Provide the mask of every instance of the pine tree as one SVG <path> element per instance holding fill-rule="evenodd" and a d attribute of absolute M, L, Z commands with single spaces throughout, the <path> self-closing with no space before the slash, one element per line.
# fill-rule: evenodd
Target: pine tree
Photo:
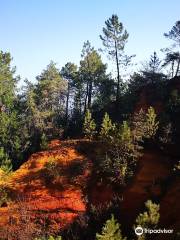
<path fill-rule="evenodd" d="M 10 166 L 10 160 L 14 160 L 18 158 L 19 160 L 22 150 L 21 148 L 22 144 L 21 139 L 23 135 L 20 124 L 21 117 L 18 113 L 16 105 L 17 99 L 16 92 L 17 88 L 16 87 L 19 77 L 15 77 L 15 68 L 11 67 L 11 63 L 12 59 L 10 53 L 0 51 L 0 141 L 1 155 L 4 154 L 4 157 L 1 157 L 0 161 L 0 165 L 2 164 L 5 168 L 5 164 L 7 164 L 7 170 Z"/>
<path fill-rule="evenodd" d="M 100 138 L 104 141 L 112 140 L 112 136 L 113 132 L 115 129 L 115 124 L 113 124 L 108 114 L 106 113 L 105 113 L 101 126 L 100 134 Z"/>
<path fill-rule="evenodd" d="M 102 229 L 102 233 L 100 234 L 97 233 L 96 236 L 96 240 L 126 240 L 127 238 L 122 236 L 122 234 L 120 229 L 120 225 L 115 219 L 113 214 L 111 217 L 111 219 L 107 220 L 103 228 Z"/>
<path fill-rule="evenodd" d="M 145 204 L 147 211 L 143 212 L 145 213 L 140 213 L 136 219 L 134 228 L 138 227 L 139 226 L 143 228 L 154 228 L 156 227 L 158 223 L 160 218 L 159 209 L 160 209 L 159 205 L 154 203 L 150 200 L 148 200 Z M 138 240 L 143 240 L 145 239 L 145 235 L 144 234 L 140 236 L 139 235 Z"/>
<path fill-rule="evenodd" d="M 106 25 L 103 29 L 103 35 L 100 35 L 100 39 L 102 40 L 103 44 L 108 50 L 108 54 L 114 59 L 116 63 L 117 73 L 117 83 L 116 100 L 119 101 L 120 95 L 120 90 L 121 85 L 120 68 L 120 64 L 122 64 L 122 62 L 120 61 L 123 55 L 123 51 L 129 35 L 125 29 L 124 31 L 124 27 L 122 23 L 118 21 L 120 20 L 119 19 L 117 15 L 111 15 L 113 16 L 106 21 L 105 20 L 105 25 Z"/>
<path fill-rule="evenodd" d="M 173 70 L 174 68 L 174 63 L 177 62 L 176 70 L 175 72 L 175 76 L 177 76 L 179 74 L 180 70 L 180 21 L 177 21 L 170 31 L 168 32 L 170 33 L 165 33 L 164 36 L 169 39 L 174 41 L 174 43 L 170 49 L 166 49 L 168 50 L 170 54 L 172 53 L 171 58 L 173 65 Z M 173 52 L 172 51 L 171 49 L 176 47 L 177 51 Z M 173 56 L 173 60 L 172 58 Z M 174 70 L 173 71 L 174 73 Z"/>
<path fill-rule="evenodd" d="M 86 112 L 83 126 L 83 130 L 85 137 L 89 138 L 87 139 L 92 139 L 96 132 L 95 129 L 96 129 L 96 125 L 94 119 L 92 119 L 92 116 L 90 110 L 89 112 L 89 108 Z"/>
<path fill-rule="evenodd" d="M 159 205 L 154 203 L 150 200 L 148 200 L 145 204 L 147 211 L 143 212 L 145 213 L 140 213 L 136 220 L 136 224 L 142 227 L 154 227 L 158 224 L 160 216 L 159 211 L 160 208 Z"/>
<path fill-rule="evenodd" d="M 92 47 L 89 41 L 88 41 L 84 43 L 82 53 L 82 60 L 80 61 L 80 65 L 79 72 L 81 79 L 84 84 L 85 95 L 84 98 L 84 113 L 85 113 L 87 109 L 91 109 L 93 94 L 98 85 L 101 83 L 103 79 L 105 79 L 106 72 L 106 68 L 107 68 L 106 64 L 103 64 L 101 57 L 97 51 Z"/>
<path fill-rule="evenodd" d="M 123 121 L 119 128 L 117 128 L 115 132 L 115 136 L 113 140 L 117 150 L 121 156 L 122 157 L 127 160 L 132 160 L 136 158 L 137 156 L 134 155 L 134 148 L 133 137 L 132 132 L 129 125 L 127 121 Z"/>
<path fill-rule="evenodd" d="M 75 84 L 75 81 L 77 73 L 77 66 L 74 64 L 70 62 L 68 62 L 68 64 L 67 62 L 63 68 L 62 66 L 61 73 L 61 74 L 63 77 L 67 82 L 67 86 L 66 103 L 66 117 L 65 115 L 66 126 L 68 125 L 69 109 L 69 104 L 71 96 L 72 91 Z"/>
<path fill-rule="evenodd" d="M 141 142 L 143 142 L 143 137 L 145 132 L 146 126 L 146 113 L 142 110 L 144 109 L 140 109 L 140 111 L 139 112 L 135 112 L 135 113 L 132 120 L 132 130 L 134 141 Z"/>
<path fill-rule="evenodd" d="M 147 112 L 146 115 L 146 132 L 145 137 L 148 138 L 153 138 L 155 135 L 158 129 L 159 124 L 160 123 L 156 120 L 157 116 L 153 107 L 149 107 Z"/>
<path fill-rule="evenodd" d="M 141 155 L 139 153 L 138 142 L 136 146 L 134 142 L 133 141 L 133 137 L 132 132 L 128 123 L 128 122 L 124 121 L 120 126 L 116 125 L 112 133 L 110 141 L 108 141 L 108 149 L 106 155 L 102 160 L 100 164 L 101 169 L 109 179 L 112 182 L 117 182 L 123 184 L 125 184 L 127 179 L 132 176 L 133 172 L 133 170 L 132 170 L 136 163 L 137 158 Z"/>
<path fill-rule="evenodd" d="M 159 72 L 160 68 L 161 61 L 160 61 L 159 57 L 158 57 L 156 52 L 154 52 L 153 55 L 151 55 L 149 63 L 149 68 L 150 70 L 153 74 Z"/>
<path fill-rule="evenodd" d="M 33 95 L 33 100 L 35 104 L 36 110 L 35 116 L 37 117 L 36 121 L 39 125 L 39 127 L 38 128 L 42 135 L 42 132 L 49 133 L 53 134 L 53 130 L 58 128 L 59 126 L 59 119 L 63 118 L 65 114 L 65 99 L 67 88 L 67 82 L 61 77 L 60 72 L 56 65 L 52 60 L 45 70 L 44 69 L 40 75 L 36 77 L 37 81 L 38 82 L 33 91 L 34 97 Z"/>

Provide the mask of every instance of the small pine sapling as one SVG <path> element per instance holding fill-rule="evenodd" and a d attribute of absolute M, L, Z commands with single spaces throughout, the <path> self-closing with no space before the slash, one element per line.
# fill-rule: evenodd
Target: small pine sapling
<path fill-rule="evenodd" d="M 157 116 L 153 107 L 149 107 L 147 112 L 146 115 L 146 136 L 144 137 L 149 138 L 153 138 L 155 135 L 158 129 L 159 124 L 160 123 L 156 120 Z"/>
<path fill-rule="evenodd" d="M 109 113 L 105 113 L 101 126 L 100 135 L 101 140 L 103 141 L 107 141 L 112 140 L 113 131 L 115 130 L 115 124 L 113 124 L 108 114 Z"/>
<path fill-rule="evenodd" d="M 96 125 L 94 119 L 92 119 L 92 115 L 89 109 L 86 111 L 83 127 L 83 132 L 86 138 L 90 139 L 91 140 L 94 136 L 96 132 Z"/>
<path fill-rule="evenodd" d="M 126 240 L 127 238 L 122 236 L 121 230 L 120 229 L 120 225 L 116 220 L 114 217 L 114 214 L 113 216 L 112 214 L 111 219 L 107 220 L 103 228 L 102 227 L 102 232 L 101 234 L 97 233 L 96 236 L 96 240 Z"/>

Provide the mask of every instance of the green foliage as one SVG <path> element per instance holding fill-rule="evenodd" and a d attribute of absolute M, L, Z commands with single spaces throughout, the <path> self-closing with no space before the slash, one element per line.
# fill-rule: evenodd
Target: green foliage
<path fill-rule="evenodd" d="M 116 128 L 116 129 L 114 132 L 113 140 L 112 143 L 113 145 L 122 157 L 127 160 L 129 159 L 132 161 L 136 161 L 139 156 L 137 145 L 138 144 L 135 140 L 133 136 L 132 131 L 127 121 L 123 121 L 123 124 Z"/>
<path fill-rule="evenodd" d="M 4 148 L 2 147 L 0 147 L 0 169 L 1 169 L 6 173 L 7 173 L 11 172 L 12 168 L 12 165 L 11 161 L 8 156 L 4 151 Z"/>
<path fill-rule="evenodd" d="M 3 107 L 4 111 L 6 109 L 10 109 L 13 105 L 15 97 L 16 84 L 19 78 L 15 77 L 14 78 L 15 68 L 11 68 L 11 63 L 12 59 L 10 53 L 6 52 L 5 53 L 1 51 L 0 52 L 0 107 Z"/>
<path fill-rule="evenodd" d="M 123 25 L 119 20 L 118 16 L 113 14 L 112 17 L 105 21 L 105 26 L 103 29 L 103 35 L 100 35 L 100 39 L 102 40 L 104 46 L 108 51 L 109 56 L 114 60 L 115 60 L 117 68 L 117 87 L 116 100 L 119 100 L 120 94 L 120 85 L 122 84 L 120 76 L 120 65 L 128 65 L 129 60 L 130 62 L 131 57 L 125 56 L 123 51 L 129 35 L 125 29 L 124 31 L 124 27 Z"/>
<path fill-rule="evenodd" d="M 60 236 L 55 237 L 51 236 L 47 237 L 48 238 L 44 237 L 40 238 L 36 238 L 33 240 L 62 240 L 62 237 Z"/>
<path fill-rule="evenodd" d="M 51 178 L 56 179 L 60 174 L 59 167 L 58 169 L 57 162 L 54 160 L 56 159 L 50 158 L 48 162 L 44 164 L 46 165 L 44 166 L 47 171 L 48 175 L 47 177 L 50 178 L 48 177 L 53 177 Z"/>
<path fill-rule="evenodd" d="M 127 179 L 133 175 L 134 167 L 135 167 L 137 158 L 140 156 L 140 149 L 138 144 L 139 143 L 134 140 L 131 129 L 130 129 L 129 125 L 125 120 L 122 125 L 118 126 L 115 126 L 113 130 L 110 138 L 107 142 L 107 149 L 105 157 L 103 157 L 100 161 L 100 171 L 104 172 L 106 177 L 107 178 L 112 182 L 117 182 L 122 184 L 126 184 Z"/>
<path fill-rule="evenodd" d="M 153 107 L 149 107 L 147 112 L 146 115 L 146 130 L 145 134 L 146 132 L 145 137 L 148 138 L 153 138 L 155 135 L 158 129 L 159 122 L 156 120 L 157 116 Z"/>
<path fill-rule="evenodd" d="M 92 47 L 89 41 L 88 41 L 84 43 L 82 53 L 82 60 L 80 61 L 79 76 L 80 80 L 81 78 L 81 87 L 85 89 L 84 90 L 85 93 L 83 97 L 84 97 L 84 111 L 85 113 L 86 109 L 90 109 L 92 104 L 92 97 L 94 97 L 94 93 L 96 93 L 99 86 L 102 86 L 102 81 L 107 78 L 106 75 L 106 68 L 107 68 L 105 64 L 103 64 L 101 57 L 97 51 Z"/>
<path fill-rule="evenodd" d="M 52 135 L 55 129 L 58 128 L 58 119 L 62 117 L 65 114 L 64 107 L 65 94 L 67 89 L 67 84 L 65 80 L 61 77 L 60 72 L 56 65 L 52 60 L 45 70 L 43 70 L 41 74 L 37 77 L 38 84 L 31 91 L 31 106 L 34 116 L 34 121 L 36 125 L 35 125 L 39 132 L 45 132 L 46 134 L 50 134 Z"/>
<path fill-rule="evenodd" d="M 48 141 L 46 136 L 44 132 L 41 137 L 41 139 L 40 146 L 41 150 L 47 150 L 48 146 Z"/>
<path fill-rule="evenodd" d="M 92 139 L 96 132 L 95 129 L 96 129 L 96 125 L 94 119 L 92 119 L 92 116 L 90 110 L 89 112 L 89 108 L 86 112 L 83 126 L 83 130 L 85 137 L 89 138 L 87 139 Z"/>
<path fill-rule="evenodd" d="M 134 140 L 141 143 L 142 141 L 143 143 L 143 138 L 145 134 L 146 130 L 146 115 L 145 113 L 141 108 L 139 112 L 135 112 L 135 113 L 132 120 L 132 131 Z"/>
<path fill-rule="evenodd" d="M 102 141 L 107 141 L 112 140 L 112 135 L 115 129 L 115 124 L 113 124 L 108 114 L 106 113 L 105 113 L 101 126 L 100 135 L 100 139 L 101 137 Z"/>
<path fill-rule="evenodd" d="M 66 111 L 65 116 L 66 126 L 67 128 L 69 117 L 69 104 L 70 96 L 74 87 L 75 87 L 75 83 L 77 76 L 77 66 L 74 64 L 70 62 L 68 62 L 68 64 L 67 62 L 63 68 L 62 66 L 61 73 L 61 74 L 65 80 L 66 82 L 67 80 L 67 85 L 66 102 Z"/>
<path fill-rule="evenodd" d="M 142 213 L 138 216 L 136 220 L 136 224 L 142 227 L 154 227 L 158 224 L 160 216 L 159 211 L 160 208 L 159 205 L 154 203 L 150 200 L 148 200 L 145 204 L 147 211 L 143 213 Z"/>
<path fill-rule="evenodd" d="M 16 103 L 18 99 L 17 100 L 16 91 L 17 91 L 16 86 L 17 82 L 19 78 L 14 76 L 15 72 L 15 68 L 11 68 L 11 55 L 8 53 L 4 53 L 0 50 L 0 148 L 1 153 L 0 166 L 3 160 L 3 166 L 7 166 L 10 167 L 10 160 L 15 160 L 20 159 L 24 144 L 24 136 L 22 133 L 21 116 L 19 113 L 18 108 Z M 1 156 L 4 155 L 4 157 Z"/>
<path fill-rule="evenodd" d="M 126 240 L 126 237 L 123 237 L 120 229 L 120 225 L 115 219 L 113 214 L 111 217 L 111 219 L 107 220 L 103 228 L 102 229 L 102 233 L 100 234 L 97 233 L 96 235 L 96 239 L 99 240 Z"/>
<path fill-rule="evenodd" d="M 145 138 L 149 139 L 154 137 L 158 129 L 159 123 L 156 118 L 157 118 L 157 116 L 153 107 L 149 107 L 146 114 L 142 109 L 139 112 L 134 114 L 132 122 L 133 136 L 135 140 L 135 141 L 142 142 L 144 138 Z"/>
<path fill-rule="evenodd" d="M 175 76 L 179 75 L 180 69 L 180 55 L 179 51 L 180 41 L 180 21 L 177 21 L 170 31 L 168 32 L 170 33 L 165 33 L 164 36 L 169 39 L 173 41 L 175 43 L 169 48 L 165 49 L 166 52 L 168 52 L 166 56 L 165 62 L 165 66 L 166 65 L 170 63 L 171 63 L 172 77 Z M 172 51 L 172 49 L 177 49 L 174 51 Z M 176 66 L 176 71 L 175 69 Z"/>
<path fill-rule="evenodd" d="M 145 213 L 140 213 L 136 219 L 134 228 L 137 228 L 135 227 L 139 226 L 143 228 L 154 228 L 156 227 L 158 223 L 160 218 L 159 209 L 160 209 L 159 205 L 154 203 L 150 200 L 148 200 L 145 204 L 147 211 L 143 212 Z M 140 240 L 144 240 L 145 239 L 145 235 L 143 235 L 137 238 Z"/>
<path fill-rule="evenodd" d="M 158 128 L 158 123 L 156 119 L 156 115 L 154 110 L 151 106 L 146 113 L 142 110 L 139 111 L 139 113 L 135 113 L 132 121 L 130 126 L 126 120 L 120 125 L 114 125 L 106 113 L 101 126 L 100 136 L 102 140 L 106 142 L 107 146 L 106 154 L 100 160 L 99 169 L 100 167 L 100 172 L 104 172 L 106 177 L 112 182 L 117 182 L 123 184 L 125 184 L 130 177 L 132 177 L 136 164 L 137 160 L 141 155 L 143 139 L 146 138 L 153 138 Z"/>
<path fill-rule="evenodd" d="M 110 182 L 115 183 L 125 184 L 128 178 L 130 178 L 133 174 L 131 167 L 132 167 L 132 164 L 128 164 L 128 161 L 118 154 L 118 152 L 117 152 L 110 154 L 106 154 L 104 158 L 101 159 L 100 167 L 100 171 L 102 171 Z"/>
<path fill-rule="evenodd" d="M 0 208 L 3 204 L 7 204 L 10 200 L 8 193 L 6 189 L 2 187 L 0 187 Z"/>

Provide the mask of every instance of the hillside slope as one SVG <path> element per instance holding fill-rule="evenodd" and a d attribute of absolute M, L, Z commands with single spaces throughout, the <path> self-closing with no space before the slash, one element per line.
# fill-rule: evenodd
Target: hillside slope
<path fill-rule="evenodd" d="M 86 145 L 85 151 L 88 151 L 89 142 L 84 140 L 63 141 L 53 140 L 49 146 L 49 150 L 33 154 L 26 163 L 25 163 L 4 182 L 0 181 L 0 185 L 4 185 L 9 192 L 13 203 L 0 208 L 0 227 L 8 226 L 8 231 L 12 230 L 16 227 L 16 234 L 18 231 L 19 236 L 25 231 L 24 227 L 18 225 L 19 219 L 23 214 L 30 215 L 30 220 L 34 219 L 50 233 L 58 233 L 59 229 L 66 227 L 75 220 L 77 216 L 86 212 L 87 208 L 87 203 L 98 205 L 102 205 L 105 201 L 109 201 L 113 198 L 114 192 L 110 186 L 101 186 L 97 183 L 89 188 L 92 179 L 91 172 L 93 160 L 93 152 L 91 147 L 89 155 L 83 154 L 77 151 L 77 147 Z M 153 201 L 160 200 L 160 207 L 161 217 L 160 224 L 165 227 L 180 229 L 180 209 L 179 205 L 180 191 L 180 180 L 177 178 L 167 186 L 167 181 L 171 175 L 172 166 L 170 159 L 157 150 L 146 150 L 143 156 L 139 161 L 139 165 L 138 170 L 130 185 L 126 187 L 124 191 L 120 193 L 123 200 L 120 207 L 120 213 L 122 221 L 122 225 L 127 235 L 132 226 L 138 214 L 143 211 L 144 203 L 147 199 L 152 199 Z M 55 179 L 51 175 L 47 166 L 48 162 L 54 162 L 55 166 L 52 170 L 54 174 L 58 173 Z M 12 218 L 15 223 L 11 228 Z M 21 237 L 17 237 L 14 239 L 24 239 Z"/>
<path fill-rule="evenodd" d="M 56 140 L 51 142 L 50 147 L 48 151 L 40 152 L 33 154 L 26 163 L 25 163 L 16 171 L 11 175 L 5 183 L 0 182 L 5 185 L 9 192 L 12 200 L 13 201 L 12 206 L 0 208 L 0 226 L 7 225 L 10 213 L 14 209 L 20 204 L 24 206 L 27 205 L 27 208 L 36 219 L 48 219 L 50 232 L 57 232 L 59 228 L 62 228 L 73 221 L 78 215 L 86 210 L 83 194 L 89 172 L 88 168 L 89 164 L 86 158 L 77 152 L 75 149 L 76 142 L 71 141 L 65 142 L 60 142 Z M 50 174 L 46 165 L 49 161 L 55 163 L 54 168 L 52 169 Z M 56 181 L 51 177 L 52 172 L 57 173 Z M 20 212 L 18 211 L 14 216 L 15 218 Z"/>

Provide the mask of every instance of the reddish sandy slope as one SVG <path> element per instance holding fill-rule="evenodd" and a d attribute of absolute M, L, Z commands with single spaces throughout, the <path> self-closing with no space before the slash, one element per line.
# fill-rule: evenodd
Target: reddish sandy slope
<path fill-rule="evenodd" d="M 38 152 L 32 155 L 29 160 L 25 163 L 6 180 L 7 182 L 3 183 L 9 191 L 12 201 L 16 200 L 23 203 L 28 205 L 28 209 L 34 214 L 37 219 L 38 215 L 42 219 L 42 215 L 52 221 L 52 227 L 55 231 L 73 221 L 74 218 L 80 213 L 84 212 L 86 208 L 83 191 L 86 183 L 89 172 L 88 166 L 89 166 L 88 162 L 85 157 L 75 151 L 76 141 L 61 142 L 57 140 L 51 142 L 49 151 Z M 50 161 L 54 161 L 57 166 L 57 170 L 59 174 L 55 181 L 50 177 L 45 166 L 45 164 Z M 7 224 L 9 216 L 9 207 L 4 207 L 0 209 L 0 226 Z M 18 204 L 12 203 L 13 209 Z"/>
<path fill-rule="evenodd" d="M 89 177 L 91 174 L 91 166 L 92 162 L 85 155 L 81 154 L 76 150 L 78 145 L 82 145 L 82 141 L 62 141 L 54 140 L 50 145 L 50 149 L 47 151 L 39 152 L 32 155 L 28 161 L 21 166 L 19 170 L 15 171 L 4 184 L 9 191 L 13 201 L 18 199 L 28 206 L 29 209 L 36 219 L 44 217 L 50 220 L 50 232 L 57 232 L 59 228 L 62 228 L 73 221 L 78 215 L 86 211 L 85 190 L 87 185 L 90 186 L 88 181 L 94 177 Z M 148 199 L 156 200 L 157 198 L 160 199 L 161 218 L 160 225 L 180 229 L 180 206 L 179 202 L 180 196 L 180 183 L 179 179 L 173 180 L 172 184 L 166 186 L 167 190 L 164 187 L 168 178 L 171 174 L 172 165 L 170 163 L 171 159 L 169 159 L 159 152 L 152 150 L 147 150 L 139 161 L 139 167 L 137 173 L 132 182 L 123 193 L 123 200 L 121 206 L 121 213 L 122 223 L 126 231 L 131 228 L 137 215 L 143 210 L 144 202 Z M 95 184 L 89 190 L 88 196 L 90 201 L 95 204 L 100 204 L 106 201 L 110 201 L 114 194 L 111 187 L 105 187 Z M 58 165 L 56 170 L 60 173 L 55 182 L 48 174 L 44 164 L 50 161 L 54 161 Z M 2 207 L 0 210 L 0 226 L 6 225 L 11 214 L 8 207 Z M 91 148 L 90 158 L 93 162 L 93 153 Z M 13 202 L 13 208 L 17 205 Z M 86 145 L 86 150 L 89 148 Z"/>

